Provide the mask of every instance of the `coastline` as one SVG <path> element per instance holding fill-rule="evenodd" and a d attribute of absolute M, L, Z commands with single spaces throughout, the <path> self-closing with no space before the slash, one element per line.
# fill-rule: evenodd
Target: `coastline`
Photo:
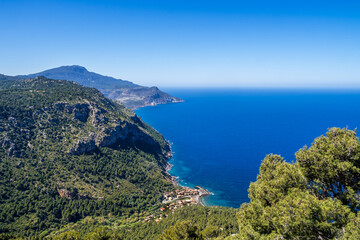
<path fill-rule="evenodd" d="M 198 194 L 197 194 L 190 196 L 188 196 L 196 202 L 196 204 L 203 206 L 205 206 L 207 205 L 202 202 L 202 198 L 211 195 L 209 191 L 206 189 L 200 186 L 195 186 L 194 188 L 190 188 L 185 186 L 181 186 L 178 181 L 179 177 L 173 176 L 168 172 L 173 168 L 173 164 L 169 163 L 169 161 L 173 156 L 170 142 L 168 141 L 167 140 L 168 147 L 169 145 L 170 150 L 167 154 L 167 161 L 165 166 L 164 167 L 165 172 L 169 175 L 170 178 L 168 179 L 170 183 L 171 183 L 175 186 L 181 187 L 182 189 L 186 189 L 197 190 Z"/>
<path fill-rule="evenodd" d="M 177 179 L 178 179 L 178 177 L 172 176 L 169 172 L 173 166 L 173 165 L 168 162 L 166 162 L 165 171 L 169 176 L 169 179 L 167 179 L 169 182 L 176 186 L 180 186 Z"/>
<path fill-rule="evenodd" d="M 197 188 L 199 191 L 198 204 L 200 204 L 202 206 L 207 206 L 200 200 L 204 197 L 211 195 L 209 191 L 206 189 L 199 186 L 194 187 Z"/>

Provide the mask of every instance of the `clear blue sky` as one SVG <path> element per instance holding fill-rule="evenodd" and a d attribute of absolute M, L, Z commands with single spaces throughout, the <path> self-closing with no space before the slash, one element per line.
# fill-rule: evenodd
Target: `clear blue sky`
<path fill-rule="evenodd" d="M 70 1 L 36 0 L 0 0 L 0 73 L 11 75 L 32 73 L 63 65 L 81 65 L 92 71 L 133 81 L 139 84 L 163 86 L 242 87 L 299 87 L 360 87 L 360 1 L 307 1 L 273 1 L 269 0 L 227 1 L 166 0 L 162 1 L 112 0 L 74 0 Z"/>

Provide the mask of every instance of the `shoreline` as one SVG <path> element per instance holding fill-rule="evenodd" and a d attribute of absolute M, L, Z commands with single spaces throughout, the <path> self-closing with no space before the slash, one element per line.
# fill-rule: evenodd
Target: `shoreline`
<path fill-rule="evenodd" d="M 167 161 L 165 166 L 164 167 L 165 172 L 169 175 L 170 179 L 168 179 L 170 183 L 171 183 L 175 186 L 178 186 L 184 189 L 188 188 L 193 190 L 197 190 L 198 192 L 199 193 L 190 197 L 196 202 L 196 204 L 203 206 L 207 206 L 200 200 L 205 197 L 211 195 L 210 191 L 198 185 L 193 188 L 188 187 L 184 186 L 181 186 L 178 181 L 179 177 L 173 176 L 168 172 L 173 168 L 173 164 L 169 163 L 169 161 L 173 156 L 170 142 L 168 140 L 167 142 L 170 149 L 170 150 L 167 154 Z"/>
<path fill-rule="evenodd" d="M 197 200 L 198 204 L 200 204 L 202 206 L 207 206 L 200 200 L 204 197 L 211 195 L 209 191 L 206 189 L 199 186 L 195 186 L 195 189 L 196 187 L 199 191 L 198 202 Z"/>

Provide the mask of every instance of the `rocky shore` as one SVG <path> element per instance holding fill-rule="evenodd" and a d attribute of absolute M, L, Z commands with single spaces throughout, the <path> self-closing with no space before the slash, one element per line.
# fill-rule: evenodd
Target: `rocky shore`
<path fill-rule="evenodd" d="M 195 188 L 191 188 L 182 186 L 179 185 L 178 180 L 178 178 L 169 174 L 169 172 L 173 166 L 173 165 L 168 162 L 166 162 L 166 164 L 164 168 L 169 177 L 168 180 L 170 182 L 174 185 L 176 186 L 180 186 L 181 187 L 173 192 L 165 193 L 164 196 L 163 204 L 169 204 L 169 207 L 173 206 L 173 208 L 180 207 L 186 205 L 191 205 L 198 204 L 203 206 L 205 205 L 201 202 L 201 198 L 210 195 L 210 193 L 207 189 L 203 188 L 200 186 L 195 186 Z M 172 153 L 170 143 L 168 143 L 170 148 L 170 150 L 168 154 L 168 159 L 172 158 Z M 171 204 L 168 203 L 173 203 Z"/>

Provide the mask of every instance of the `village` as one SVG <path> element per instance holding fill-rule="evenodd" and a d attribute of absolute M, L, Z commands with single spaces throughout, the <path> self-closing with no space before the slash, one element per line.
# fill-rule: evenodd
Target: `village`
<path fill-rule="evenodd" d="M 153 221 L 157 222 L 161 221 L 162 218 L 167 217 L 169 213 L 173 213 L 177 209 L 185 206 L 189 206 L 198 204 L 203 205 L 201 202 L 201 197 L 205 196 L 210 195 L 209 191 L 201 187 L 197 186 L 196 185 L 195 189 L 187 187 L 181 187 L 181 188 L 176 190 L 176 191 L 169 192 L 164 194 L 163 207 L 160 208 L 160 211 L 164 213 L 158 217 L 157 217 L 153 215 L 147 216 L 145 219 L 146 222 Z"/>

